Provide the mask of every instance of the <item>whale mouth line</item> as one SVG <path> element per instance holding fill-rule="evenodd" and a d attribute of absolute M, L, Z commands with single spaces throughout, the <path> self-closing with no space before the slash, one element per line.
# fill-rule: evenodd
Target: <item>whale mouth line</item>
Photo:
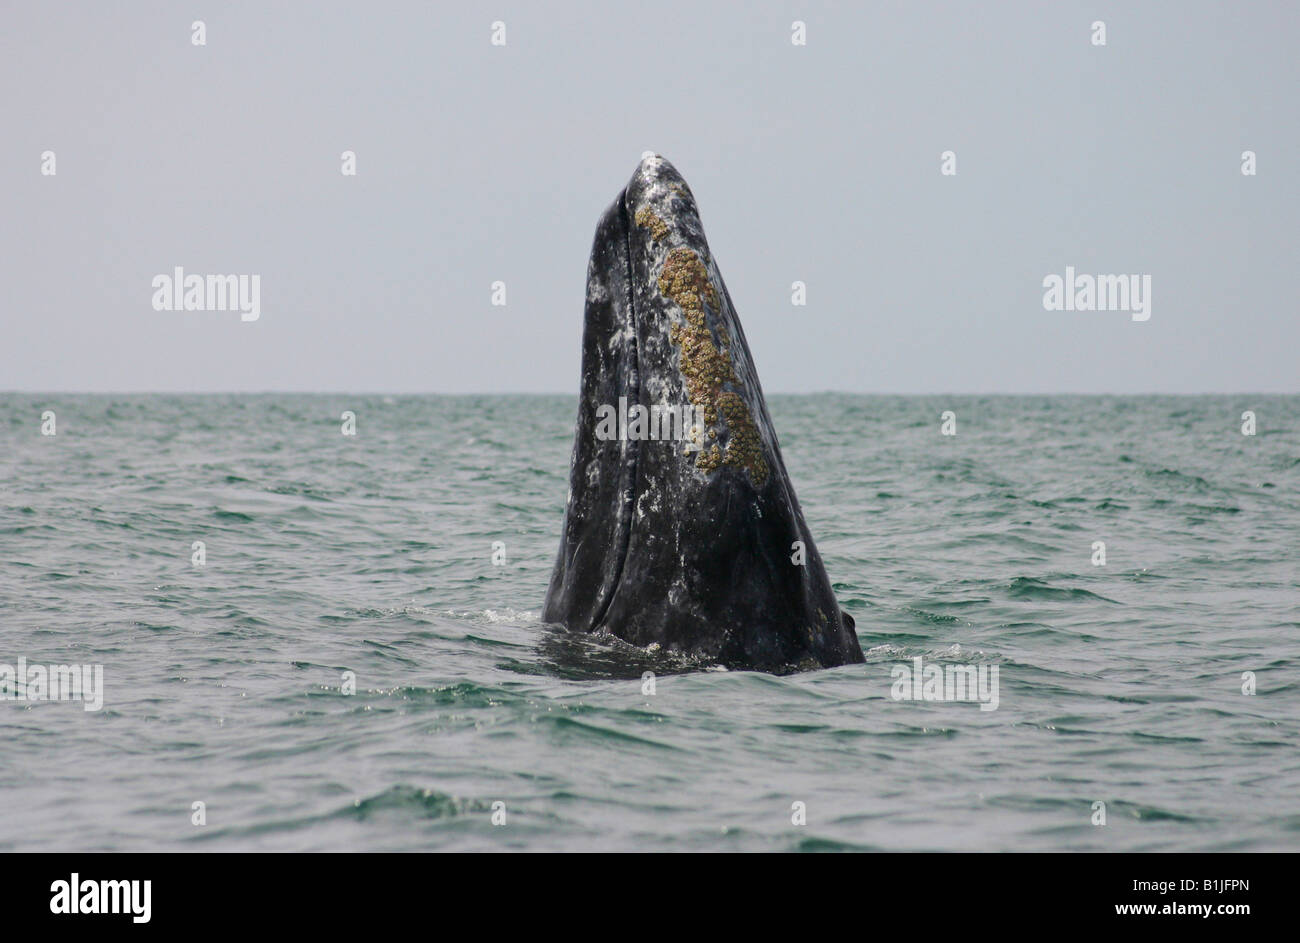
<path fill-rule="evenodd" d="M 627 523 L 621 535 L 621 543 L 615 556 L 616 562 L 610 591 L 601 602 L 591 624 L 597 628 L 601 627 L 620 589 L 631 542 L 632 529 L 635 523 L 635 509 L 640 460 L 640 441 L 630 436 L 626 441 L 628 456 L 625 466 L 629 472 L 629 484 L 620 497 L 621 510 Z M 622 391 L 630 403 L 639 402 L 641 365 L 637 329 L 637 322 L 631 258 L 632 219 L 627 204 L 627 188 L 618 196 L 624 224 L 623 257 L 625 280 L 626 323 L 618 328 L 628 334 L 634 368 L 627 377 L 627 389 Z"/>

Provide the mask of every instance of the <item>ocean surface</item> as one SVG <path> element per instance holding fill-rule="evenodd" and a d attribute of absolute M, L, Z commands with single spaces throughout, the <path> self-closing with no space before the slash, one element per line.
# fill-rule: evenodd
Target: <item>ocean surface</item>
<path fill-rule="evenodd" d="M 786 464 L 842 605 L 855 616 L 867 664 L 784 676 L 722 670 L 547 626 L 538 619 L 560 535 L 577 396 L 0 395 L 0 663 L 103 665 L 103 708 L 68 701 L 0 700 L 0 850 L 115 850 L 783 850 L 1300 850 L 1300 397 L 770 396 Z M 998 708 L 965 701 L 895 700 L 893 668 L 923 664 L 998 666 Z M 1241 434 L 1243 411 L 1257 414 L 1257 435 Z M 941 435 L 943 411 L 956 413 L 956 436 Z M 356 436 L 341 434 L 343 411 L 355 413 Z M 45 410 L 55 412 L 55 436 L 40 434 Z"/>

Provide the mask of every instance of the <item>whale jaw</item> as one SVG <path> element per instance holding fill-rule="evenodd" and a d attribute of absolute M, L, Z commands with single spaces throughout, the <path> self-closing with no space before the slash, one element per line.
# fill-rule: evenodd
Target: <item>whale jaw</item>
<path fill-rule="evenodd" d="M 606 631 L 633 644 L 699 655 L 730 667 L 780 672 L 864 661 L 851 618 L 840 610 L 785 469 L 744 333 L 707 243 L 690 188 L 667 160 L 647 157 L 597 225 L 588 268 L 580 401 L 563 534 L 542 617 L 581 632 Z M 693 430 L 676 423 L 665 438 L 663 416 L 693 416 Z M 620 412 L 650 416 L 649 428 Z"/>

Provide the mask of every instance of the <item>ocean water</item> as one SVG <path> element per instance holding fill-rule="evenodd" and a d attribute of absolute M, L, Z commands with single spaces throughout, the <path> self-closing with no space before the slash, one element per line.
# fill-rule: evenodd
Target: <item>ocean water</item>
<path fill-rule="evenodd" d="M 785 676 L 723 670 L 568 633 L 538 620 L 562 521 L 577 398 L 561 396 L 117 396 L 0 394 L 0 663 L 103 665 L 103 703 L 0 701 L 0 849 L 23 850 L 1143 850 L 1300 850 L 1300 396 L 1008 397 L 772 396 L 769 401 L 788 469 L 842 605 L 855 616 L 867 664 Z M 998 667 L 999 704 L 894 699 L 892 670 L 919 657 L 929 664 Z M 956 412 L 956 436 L 940 435 L 942 411 Z M 1241 434 L 1242 411 L 1257 413 L 1257 435 Z M 356 413 L 356 436 L 341 435 L 342 411 Z M 43 411 L 56 413 L 56 435 L 41 435 Z M 1105 542 L 1106 564 L 1094 565 L 1094 541 Z M 193 566 L 194 542 L 204 543 L 205 566 Z M 654 694 L 643 691 L 642 672 L 656 672 Z"/>

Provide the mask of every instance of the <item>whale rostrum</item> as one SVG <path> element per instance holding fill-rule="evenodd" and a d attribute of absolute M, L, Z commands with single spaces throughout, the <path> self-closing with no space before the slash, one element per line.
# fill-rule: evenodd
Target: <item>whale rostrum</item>
<path fill-rule="evenodd" d="M 731 667 L 783 672 L 864 661 L 851 616 L 841 610 L 789 480 L 743 330 L 708 244 L 690 188 L 669 162 L 657 156 L 647 158 L 599 220 L 588 264 L 580 399 L 562 536 L 542 618 L 581 632 L 606 631 L 630 643 L 694 655 Z"/>

